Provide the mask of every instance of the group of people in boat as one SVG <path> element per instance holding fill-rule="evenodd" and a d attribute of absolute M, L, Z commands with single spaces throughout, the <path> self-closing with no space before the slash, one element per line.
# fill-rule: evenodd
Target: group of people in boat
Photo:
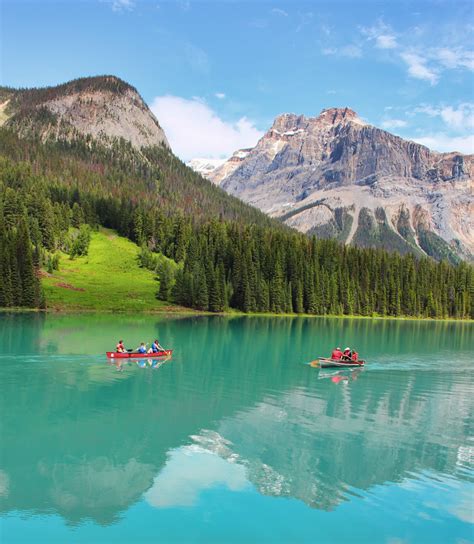
<path fill-rule="evenodd" d="M 156 338 L 152 343 L 150 348 L 147 349 L 147 344 L 141 342 L 139 346 L 134 350 L 130 350 L 126 349 L 124 345 L 123 340 L 119 340 L 119 341 L 116 347 L 116 353 L 125 353 L 129 352 L 145 354 L 151 354 L 161 352 L 166 350 L 159 343 Z"/>
<path fill-rule="evenodd" d="M 356 350 L 347 346 L 343 352 L 339 346 L 333 350 L 331 355 L 331 359 L 338 360 L 342 362 L 346 361 L 357 362 L 359 356 Z"/>

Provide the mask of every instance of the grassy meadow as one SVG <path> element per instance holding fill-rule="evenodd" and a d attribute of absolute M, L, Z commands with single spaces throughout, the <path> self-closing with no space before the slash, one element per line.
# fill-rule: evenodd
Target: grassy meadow
<path fill-rule="evenodd" d="M 119 236 L 112 230 L 102 229 L 92 234 L 88 255 L 71 260 L 67 254 L 61 254 L 59 270 L 42 278 L 42 285 L 45 292 L 48 309 L 63 311 L 109 311 L 132 312 L 179 310 L 177 307 L 156 299 L 156 295 L 159 285 L 153 272 L 139 266 L 137 258 L 139 250 L 138 246 L 126 239 Z"/>

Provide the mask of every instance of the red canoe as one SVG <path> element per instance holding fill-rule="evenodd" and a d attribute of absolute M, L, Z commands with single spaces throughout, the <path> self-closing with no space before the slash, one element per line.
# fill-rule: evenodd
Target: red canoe
<path fill-rule="evenodd" d="M 173 350 L 165 350 L 152 353 L 145 353 L 147 354 L 132 352 L 106 352 L 107 358 L 113 359 L 122 358 L 142 358 L 140 359 L 148 358 L 152 358 L 163 357 L 172 355 Z"/>

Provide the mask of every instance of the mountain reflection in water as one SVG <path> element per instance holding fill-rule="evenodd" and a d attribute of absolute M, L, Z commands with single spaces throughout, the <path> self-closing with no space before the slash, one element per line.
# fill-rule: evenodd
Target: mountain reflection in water
<path fill-rule="evenodd" d="M 104 526 L 118 522 L 132 505 L 144 502 L 155 509 L 196 508 L 203 491 L 219 487 L 237 494 L 253 489 L 263 496 L 293 498 L 316 510 L 331 511 L 360 496 L 367 502 L 385 487 L 429 486 L 434 479 L 452 493 L 458 483 L 473 483 L 473 379 L 471 370 L 472 328 L 471 324 L 291 318 L 217 318 L 164 319 L 103 316 L 16 316 L 3 317 L 0 339 L 4 351 L 0 359 L 2 425 L 1 429 L 0 488 L 1 512 L 26 512 L 32 514 L 58 514 L 72 526 L 87 519 Z M 158 370 L 125 363 L 120 369 L 106 362 L 103 354 L 120 335 L 132 344 L 157 336 L 165 345 L 175 348 L 174 357 Z M 363 371 L 324 373 L 302 364 L 343 342 L 354 346 L 370 362 Z M 444 507 L 471 523 L 465 488 Z M 14 357 L 22 346 L 23 359 Z"/>

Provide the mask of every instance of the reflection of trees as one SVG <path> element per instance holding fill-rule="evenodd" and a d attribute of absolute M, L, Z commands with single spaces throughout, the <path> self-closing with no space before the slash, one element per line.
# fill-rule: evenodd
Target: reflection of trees
<path fill-rule="evenodd" d="M 140 496 L 153 480 L 155 466 L 139 463 L 133 458 L 124 464 L 115 464 L 115 459 L 95 457 L 93 458 L 71 458 L 56 462 L 48 460 L 41 461 L 38 466 L 38 472 L 49 481 L 49 498 L 63 516 L 71 523 L 81 522 L 81 517 L 91 515 L 100 523 L 105 525 L 111 523 L 115 520 L 117 511 L 125 509 Z"/>
<path fill-rule="evenodd" d="M 0 311 L 0 343 L 2 355 L 13 353 L 33 353 L 39 350 L 41 334 L 43 333 L 46 316 L 42 313 L 36 312 L 10 313 Z"/>
<path fill-rule="evenodd" d="M 428 372 L 365 372 L 348 387 L 337 387 L 328 380 L 316 380 L 316 372 L 301 363 L 338 343 L 356 344 L 361 354 L 374 358 L 382 349 L 385 356 L 408 361 L 422 346 L 429 355 L 444 349 L 452 352 L 463 349 L 469 339 L 469 330 L 458 324 L 291 318 L 243 318 L 201 317 L 182 319 L 104 316 L 30 316 L 18 318 L 22 324 L 17 334 L 13 321 L 0 331 L 8 352 L 20 351 L 26 341 L 30 352 L 42 351 L 47 344 L 58 346 L 58 353 L 102 353 L 103 347 L 120 336 L 149 340 L 155 336 L 175 350 L 174 360 L 156 372 L 128 365 L 121 374 L 100 359 L 81 365 L 66 357 L 60 363 L 45 359 L 41 365 L 8 374 L 2 382 L 2 443 L 0 464 L 8 479 L 8 493 L 3 497 L 2 510 L 55 511 L 72 523 L 88 517 L 107 524 L 144 494 L 167 461 L 167 452 L 186 444 L 203 429 L 215 430 L 234 443 L 231 448 L 248 464 L 249 477 L 263 493 L 296 497 L 319 508 L 331 508 L 343 500 L 350 488 L 366 489 L 375 484 L 400 480 L 408 472 L 430 468 L 446 472 L 454 470 L 456 451 L 468 431 L 470 406 L 458 375 L 445 373 L 439 382 Z M 21 334 L 30 334 L 32 340 L 15 341 Z"/>
<path fill-rule="evenodd" d="M 256 406 L 221 421 L 219 432 L 234 444 L 234 452 L 248 464 L 250 480 L 265 494 L 296 497 L 317 508 L 332 509 L 359 489 L 366 490 L 377 484 L 402 481 L 408 474 L 428 470 L 465 477 L 457 462 L 458 448 L 467 441 L 467 429 L 474 406 L 474 401 L 468 394 L 466 384 L 455 375 L 442 374 L 436 378 L 429 372 L 388 372 L 386 378 L 376 374 L 362 376 L 356 386 L 340 388 L 325 384 L 310 397 L 305 390 L 297 389 L 285 391 L 277 400 L 267 396 Z"/>

